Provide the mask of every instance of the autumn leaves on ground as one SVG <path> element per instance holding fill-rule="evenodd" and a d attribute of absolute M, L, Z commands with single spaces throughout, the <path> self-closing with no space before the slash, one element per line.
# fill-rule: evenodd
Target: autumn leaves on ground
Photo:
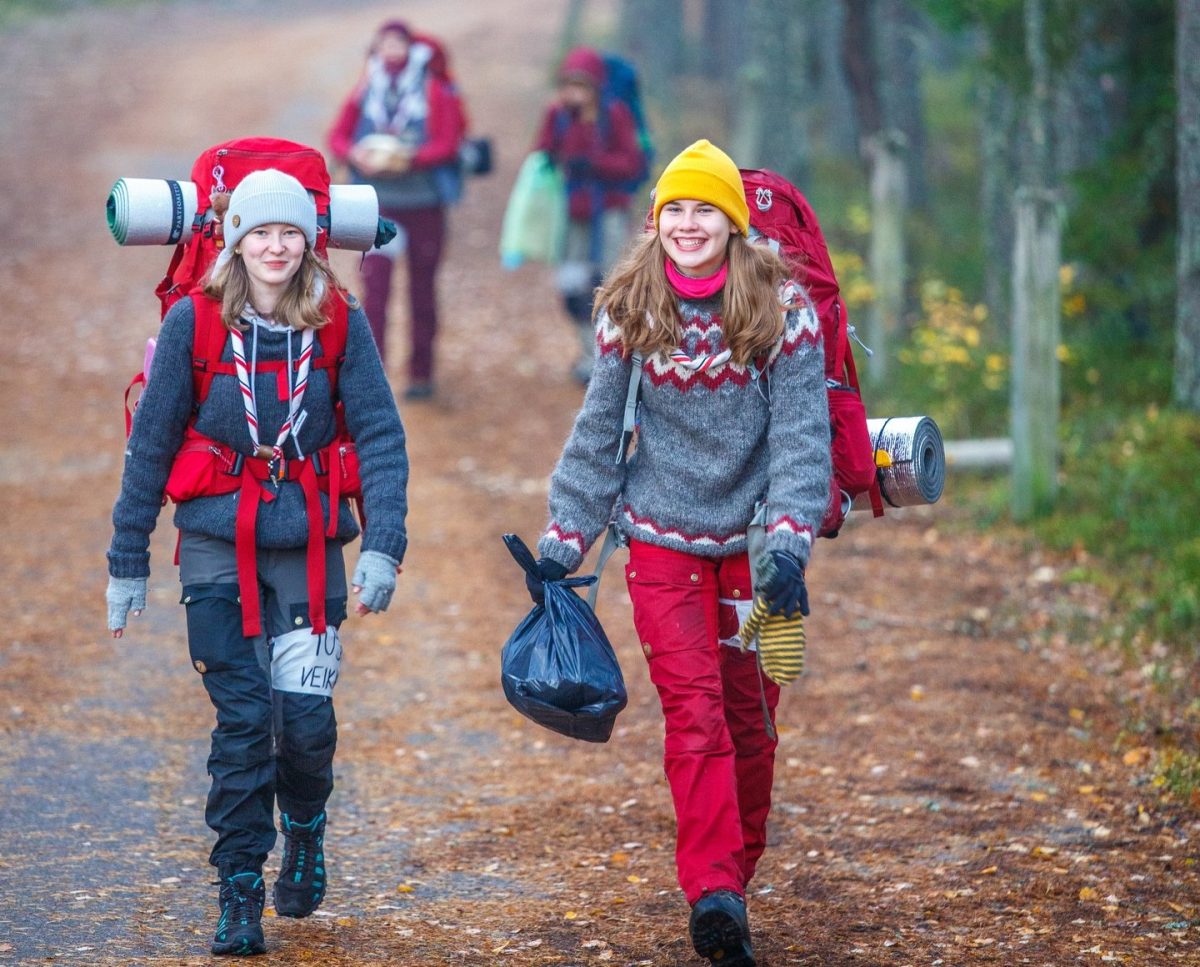
<path fill-rule="evenodd" d="M 436 402 L 403 408 L 412 458 L 410 550 L 390 612 L 346 623 L 347 663 L 337 694 L 341 733 L 327 847 L 333 885 L 320 914 L 305 921 L 267 920 L 268 964 L 693 964 L 684 903 L 674 884 L 671 809 L 660 767 L 661 720 L 632 631 L 618 564 L 605 582 L 598 609 L 624 667 L 631 700 L 607 746 L 572 743 L 525 721 L 506 704 L 498 684 L 498 649 L 528 607 L 521 576 L 499 539 L 509 529 L 532 541 L 544 519 L 545 483 L 580 397 L 567 372 L 574 344 L 543 270 L 501 271 L 495 248 L 502 206 L 537 116 L 564 6 L 555 0 L 417 0 L 401 5 L 299 2 L 281 19 L 276 5 L 179 3 L 81 12 L 0 34 L 0 183 L 5 347 L 0 394 L 3 431 L 5 633 L 0 640 L 0 804 L 0 963 L 203 964 L 216 908 L 203 815 L 210 708 L 187 658 L 168 516 L 154 539 L 150 608 L 118 643 L 103 631 L 104 551 L 122 454 L 121 392 L 158 320 L 152 292 L 168 252 L 117 248 L 104 227 L 103 200 L 117 176 L 184 177 L 199 150 L 229 137 L 266 133 L 319 144 L 336 102 L 353 79 L 371 28 L 397 12 L 448 40 L 478 131 L 496 138 L 499 171 L 474 183 L 452 218 Z M 1148 683 L 1091 640 L 1107 605 L 1063 581 L 1073 562 L 1040 557 L 978 530 L 956 498 L 954 476 L 942 504 L 855 523 L 819 549 L 811 571 L 810 674 L 785 694 L 770 846 L 749 899 L 762 964 L 1200 964 L 1197 813 L 1162 801 L 1149 781 L 1149 748 L 1125 734 Z M 403 357 L 402 317 L 396 317 L 394 359 Z M 337 269 L 353 280 L 354 259 L 339 255 Z"/>

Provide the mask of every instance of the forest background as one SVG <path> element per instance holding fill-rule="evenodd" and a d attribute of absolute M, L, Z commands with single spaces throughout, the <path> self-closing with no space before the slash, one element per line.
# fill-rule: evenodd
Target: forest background
<path fill-rule="evenodd" d="M 878 352 L 869 362 L 858 349 L 869 415 L 929 414 L 948 439 L 1008 438 L 1013 430 L 1013 329 L 1017 199 L 1032 191 L 1052 201 L 1060 242 L 1054 311 L 1057 412 L 1040 413 L 1055 438 L 1055 480 L 1029 513 L 1015 513 L 1007 460 L 974 475 L 952 467 L 950 485 L 971 503 L 974 524 L 1070 558 L 1070 580 L 1098 585 L 1113 605 L 1099 621 L 1052 617 L 1045 634 L 1067 634 L 1082 647 L 1117 652 L 1153 684 L 1156 702 L 1131 704 L 1127 729 L 1160 748 L 1155 780 L 1164 794 L 1200 802 L 1200 699 L 1194 692 L 1200 603 L 1200 297 L 1200 0 L 621 0 L 615 28 L 591 21 L 587 0 L 563 0 L 563 48 L 582 41 L 622 53 L 638 66 L 659 166 L 696 136 L 724 143 L 742 165 L 777 169 L 802 187 L 821 219 L 854 323 Z M 4 0 L 0 24 L 78 6 L 78 0 Z M 901 177 L 888 188 L 885 171 Z"/>

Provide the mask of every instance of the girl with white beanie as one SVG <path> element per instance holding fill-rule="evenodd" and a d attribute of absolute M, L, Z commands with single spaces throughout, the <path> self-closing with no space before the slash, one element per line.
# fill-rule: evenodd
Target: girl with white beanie
<path fill-rule="evenodd" d="M 108 625 L 114 638 L 122 637 L 129 612 L 138 616 L 146 605 L 150 536 L 166 493 L 174 498 L 182 600 L 186 608 L 190 658 L 217 712 L 208 765 L 211 782 L 205 818 L 217 837 L 209 861 L 220 871 L 219 911 L 213 954 L 262 954 L 263 865 L 276 841 L 274 810 L 278 803 L 286 847 L 272 896 L 278 916 L 307 917 L 323 900 L 327 879 L 323 845 L 337 728 L 331 697 L 343 652 L 338 630 L 348 605 L 342 545 L 361 533 L 346 499 L 330 499 L 336 457 L 331 448 L 343 420 L 357 447 L 365 521 L 359 558 L 350 583 L 360 615 L 387 610 L 405 549 L 407 461 L 403 428 L 364 312 L 339 285 L 327 262 L 314 251 L 318 230 L 316 204 L 298 180 L 270 168 L 250 173 L 234 188 L 223 216 L 224 245 L 206 282 L 173 306 L 163 321 L 148 380 L 133 419 L 109 552 Z M 209 374 L 206 393 L 197 391 L 201 372 Z"/>

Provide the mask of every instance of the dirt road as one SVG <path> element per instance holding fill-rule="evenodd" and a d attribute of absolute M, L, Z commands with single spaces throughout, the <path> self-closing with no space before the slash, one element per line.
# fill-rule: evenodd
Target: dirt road
<path fill-rule="evenodd" d="M 0 963 L 204 964 L 216 906 L 202 815 L 210 707 L 187 660 L 168 518 L 155 536 L 149 610 L 118 643 L 104 632 L 105 553 L 122 452 L 121 392 L 158 320 L 152 292 L 169 253 L 116 247 L 104 227 L 103 202 L 116 176 L 184 177 L 199 149 L 230 137 L 266 133 L 318 144 L 375 24 L 398 12 L 449 41 L 477 129 L 496 138 L 501 170 L 474 185 L 452 219 L 437 402 L 403 408 L 412 462 L 410 551 L 391 611 L 344 626 L 349 658 L 339 688 L 340 744 L 328 842 L 333 887 L 319 915 L 305 921 L 268 920 L 269 964 L 692 964 L 684 904 L 674 884 L 671 809 L 660 767 L 661 724 L 614 565 L 598 609 L 625 667 L 631 699 L 608 746 L 576 744 L 530 725 L 507 706 L 498 685 L 498 649 L 529 603 L 499 534 L 511 529 L 533 540 L 544 518 L 545 483 L 580 397 L 566 373 L 574 345 L 543 271 L 501 271 L 495 249 L 503 202 L 538 113 L 563 11 L 556 0 L 415 0 L 397 5 L 305 2 L 287 5 L 185 2 L 81 13 L 0 35 L 0 291 L 4 291 L 0 458 L 5 504 L 0 575 L 6 628 L 0 640 Z M 1161 806 L 1145 781 L 1144 754 L 1122 738 L 1124 671 L 1047 629 L 1050 612 L 1087 617 L 1097 605 L 1062 582 L 1063 562 L 1033 557 L 967 528 L 951 494 L 938 508 L 856 523 L 820 549 L 811 570 L 810 675 L 785 693 L 772 841 L 749 900 L 764 965 L 1200 964 L 1197 816 Z M 340 255 L 336 266 L 351 279 L 355 260 Z"/>

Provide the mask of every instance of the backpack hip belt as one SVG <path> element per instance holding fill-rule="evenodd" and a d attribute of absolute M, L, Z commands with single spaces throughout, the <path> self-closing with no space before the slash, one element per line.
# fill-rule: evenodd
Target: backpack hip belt
<path fill-rule="evenodd" d="M 340 497 L 353 495 L 353 482 L 347 482 L 349 444 L 339 439 L 302 459 L 275 461 L 242 454 L 190 429 L 188 439 L 180 453 L 194 455 L 188 464 L 176 462 L 165 492 L 176 502 L 239 491 L 235 527 L 235 549 L 244 633 L 248 638 L 262 633 L 256 576 L 256 522 L 259 503 L 276 499 L 269 485 L 287 481 L 298 483 L 304 495 L 307 520 L 307 571 L 310 619 L 315 634 L 325 634 L 325 539 L 336 537 Z M 329 519 L 325 524 L 319 495 L 322 490 L 329 495 Z"/>

